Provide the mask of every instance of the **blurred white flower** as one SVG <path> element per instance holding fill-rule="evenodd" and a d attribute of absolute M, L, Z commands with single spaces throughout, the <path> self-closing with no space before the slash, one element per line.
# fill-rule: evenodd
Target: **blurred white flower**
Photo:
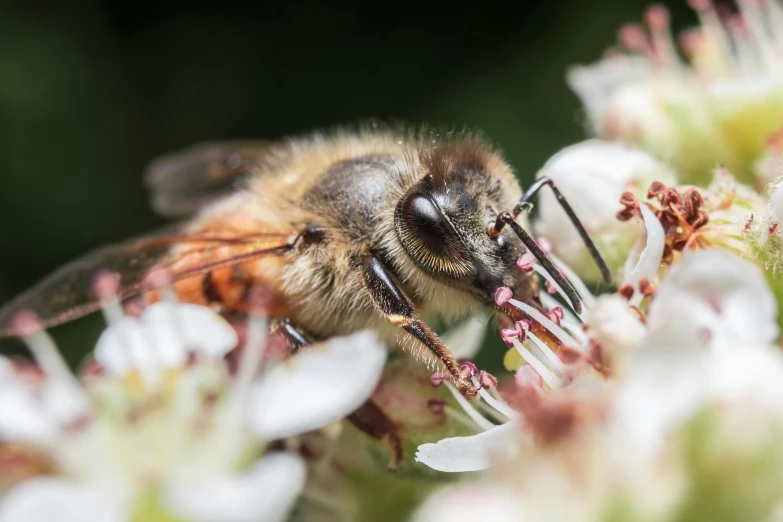
<path fill-rule="evenodd" d="M 584 312 L 580 315 L 563 309 L 551 295 L 541 294 L 542 302 L 550 310 L 545 314 L 533 306 L 509 297 L 511 290 L 499 291 L 497 298 L 531 319 L 518 320 L 513 328 L 502 329 L 501 335 L 510 348 L 505 359 L 506 368 L 516 371 L 514 394 L 536 393 L 557 389 L 573 377 L 573 363 L 582 363 L 592 371 L 609 372 L 607 355 L 626 348 L 645 332 L 628 299 L 617 296 L 595 299 L 575 273 L 557 258 L 552 257 L 576 289 L 581 299 Z M 496 379 L 485 372 L 474 373 L 474 385 L 480 388 L 480 398 L 474 405 L 465 400 L 452 385 L 437 374 L 432 377 L 438 384 L 445 383 L 465 413 L 454 411 L 444 404 L 435 405 L 477 431 L 477 435 L 447 438 L 419 446 L 415 460 L 438 471 L 453 472 L 477 471 L 489 468 L 493 462 L 515 457 L 528 440 L 525 435 L 522 415 L 498 393 Z M 643 279 L 655 282 L 663 248 L 664 237 L 660 224 L 652 212 L 645 208 L 641 211 L 649 230 L 643 250 L 636 258 L 629 275 L 631 282 Z M 531 267 L 542 276 L 551 289 L 566 298 L 563 291 L 538 264 Z M 595 329 L 600 331 L 601 345 L 591 340 L 582 324 L 585 318 L 588 333 Z M 547 330 L 546 336 L 533 331 L 533 321 Z M 644 296 L 637 290 L 633 298 L 638 304 Z"/>
<path fill-rule="evenodd" d="M 721 16 L 710 0 L 691 1 L 700 19 L 700 27 L 684 32 L 680 40 L 680 49 L 688 59 L 687 63 L 680 58 L 670 32 L 668 11 L 661 5 L 650 6 L 645 17 L 647 29 L 639 25 L 629 25 L 619 32 L 619 49 L 611 50 L 597 65 L 573 67 L 568 74 L 568 83 L 582 100 L 592 129 L 601 137 L 621 140 L 641 147 L 676 167 L 684 182 L 706 184 L 713 169 L 721 163 L 746 183 L 753 180 L 755 164 L 765 150 L 768 137 L 779 130 L 783 116 L 783 75 L 781 69 L 783 50 L 783 10 L 777 1 L 739 1 L 740 14 Z"/>
<path fill-rule="evenodd" d="M 623 193 L 629 192 L 641 198 L 651 183 L 655 181 L 673 185 L 676 181 L 675 174 L 667 167 L 645 152 L 628 145 L 593 139 L 564 148 L 548 160 L 538 174 L 552 179 L 571 205 L 593 240 L 612 271 L 616 276 L 640 233 L 641 223 L 618 220 L 616 214 L 624 209 L 619 202 Z M 534 226 L 537 233 L 551 239 L 554 253 L 584 279 L 589 281 L 600 280 L 600 274 L 577 231 L 562 208 L 551 193 L 542 191 L 538 201 L 539 213 Z"/>
<path fill-rule="evenodd" d="M 254 315 L 248 323 L 248 338 L 235 373 L 223 357 L 237 345 L 237 334 L 222 318 L 205 307 L 167 302 L 150 305 L 139 318 L 123 317 L 116 300 L 108 299 L 103 308 L 112 322 L 99 339 L 94 355 L 101 369 L 85 374 L 81 381 L 69 372 L 52 341 L 33 316 L 20 316 L 17 327 L 44 373 L 38 384 L 20 378 L 9 361 L 0 357 L 0 442 L 18 443 L 40 449 L 52 462 L 56 476 L 23 480 L 0 497 L 0 522 L 70 520 L 82 522 L 179 519 L 210 522 L 284 520 L 304 485 L 307 472 L 302 458 L 294 452 L 263 453 L 267 442 L 326 427 L 352 412 L 370 396 L 380 377 L 387 352 L 372 333 L 361 332 L 345 338 L 336 338 L 279 362 L 263 357 L 268 324 L 262 316 Z"/>
<path fill-rule="evenodd" d="M 783 355 L 774 343 L 779 333 L 774 321 L 777 307 L 758 267 L 727 252 L 715 249 L 687 253 L 666 275 L 655 294 L 642 333 L 616 296 L 601 297 L 588 321 L 590 335 L 624 347 L 614 353 L 626 359 L 612 379 L 599 386 L 579 375 L 569 384 L 548 394 L 528 395 L 526 406 L 520 409 L 519 426 L 531 438 L 518 437 L 514 453 L 506 450 L 486 473 L 433 495 L 422 507 L 414 520 L 459 520 L 460 514 L 491 514 L 499 520 L 523 520 L 527 522 L 621 520 L 635 522 L 691 520 L 772 520 L 783 499 L 783 452 L 778 448 L 783 429 Z M 620 326 L 627 323 L 633 331 L 624 336 Z M 604 323 L 599 316 L 611 316 Z"/>

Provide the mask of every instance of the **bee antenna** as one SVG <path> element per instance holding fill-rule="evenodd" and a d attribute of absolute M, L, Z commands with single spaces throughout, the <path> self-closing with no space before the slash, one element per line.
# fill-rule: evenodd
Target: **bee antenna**
<path fill-rule="evenodd" d="M 532 205 L 531 201 L 543 186 L 549 186 L 554 194 L 560 206 L 565 212 L 577 231 L 599 269 L 606 284 L 612 284 L 612 278 L 610 270 L 582 223 L 567 200 L 556 186 L 551 178 L 546 177 L 542 177 L 530 186 L 512 212 L 512 216 L 515 218 L 523 211 L 527 211 L 531 209 Z"/>
<path fill-rule="evenodd" d="M 517 223 L 512 215 L 508 212 L 504 212 L 499 214 L 494 225 L 490 228 L 490 235 L 497 236 L 505 225 L 509 225 L 528 250 L 538 261 L 546 271 L 561 288 L 570 301 L 575 313 L 580 314 L 582 310 L 581 301 L 576 291 L 568 280 L 559 270 L 547 255 L 530 235 Z"/>

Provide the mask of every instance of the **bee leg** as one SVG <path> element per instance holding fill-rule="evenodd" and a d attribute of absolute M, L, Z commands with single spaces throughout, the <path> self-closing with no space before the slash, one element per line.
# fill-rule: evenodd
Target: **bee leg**
<path fill-rule="evenodd" d="M 396 471 L 403 458 L 403 451 L 402 442 L 397 428 L 392 419 L 372 400 L 369 400 L 347 418 L 355 427 L 364 433 L 377 440 L 382 440 L 386 438 L 392 450 L 392 456 L 389 466 L 389 471 Z"/>
<path fill-rule="evenodd" d="M 348 416 L 347 420 L 362 432 L 377 440 L 387 439 L 392 451 L 392 458 L 388 468 L 395 472 L 403 456 L 402 443 L 396 426 L 392 420 L 373 400 L 369 399 L 353 413 Z M 275 332 L 282 337 L 290 353 L 294 354 L 302 348 L 311 344 L 310 337 L 304 332 L 293 325 L 289 319 L 283 319 L 278 322 Z"/>
<path fill-rule="evenodd" d="M 290 320 L 286 318 L 278 322 L 276 331 L 283 337 L 286 343 L 289 353 L 294 354 L 298 352 L 303 347 L 311 344 L 309 337 L 302 331 L 293 325 Z"/>
<path fill-rule="evenodd" d="M 377 309 L 390 323 L 400 327 L 426 346 L 443 364 L 457 387 L 466 397 L 471 398 L 477 395 L 479 390 L 471 384 L 468 376 L 462 372 L 460 366 L 448 349 L 427 324 L 418 318 L 413 303 L 402 291 L 394 281 L 390 273 L 379 259 L 373 255 L 365 256 L 363 267 L 363 273 L 366 286 Z"/>

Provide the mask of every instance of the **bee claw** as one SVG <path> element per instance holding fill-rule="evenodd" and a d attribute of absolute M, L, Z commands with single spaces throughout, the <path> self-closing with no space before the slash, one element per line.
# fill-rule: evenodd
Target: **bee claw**
<path fill-rule="evenodd" d="M 479 392 L 479 388 L 475 387 L 470 383 L 462 379 L 460 379 L 454 382 L 459 392 L 468 399 L 473 399 L 478 396 Z"/>

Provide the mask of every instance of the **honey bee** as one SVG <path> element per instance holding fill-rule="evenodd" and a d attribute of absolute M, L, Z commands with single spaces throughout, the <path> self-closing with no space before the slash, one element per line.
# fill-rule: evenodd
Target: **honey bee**
<path fill-rule="evenodd" d="M 10 320 L 21 309 L 33 309 L 49 327 L 95 312 L 100 305 L 90 291 L 90 281 L 99 270 L 115 270 L 122 276 L 122 301 L 141 295 L 143 278 L 152 267 L 166 267 L 174 277 L 174 292 L 180 300 L 240 312 L 246 309 L 250 289 L 261 286 L 276 297 L 270 313 L 299 344 L 367 328 L 377 331 L 382 338 L 422 354 L 442 366 L 462 393 L 471 398 L 479 391 L 426 321 L 436 313 L 451 319 L 484 307 L 509 317 L 520 312 L 494 302 L 496 288 L 508 286 L 517 299 L 539 306 L 537 278 L 515 268 L 517 258 L 529 251 L 566 292 L 576 312 L 581 308 L 575 291 L 525 229 L 524 214 L 538 190 L 549 185 L 572 220 L 608 280 L 610 273 L 573 211 L 551 181 L 542 177 L 524 193 L 507 162 L 487 143 L 473 135 L 456 133 L 443 136 L 370 129 L 316 134 L 280 143 L 232 142 L 202 144 L 153 161 L 146 175 L 155 211 L 167 217 L 188 218 L 173 230 L 101 249 L 62 268 L 0 310 L 0 335 L 11 335 Z"/>

